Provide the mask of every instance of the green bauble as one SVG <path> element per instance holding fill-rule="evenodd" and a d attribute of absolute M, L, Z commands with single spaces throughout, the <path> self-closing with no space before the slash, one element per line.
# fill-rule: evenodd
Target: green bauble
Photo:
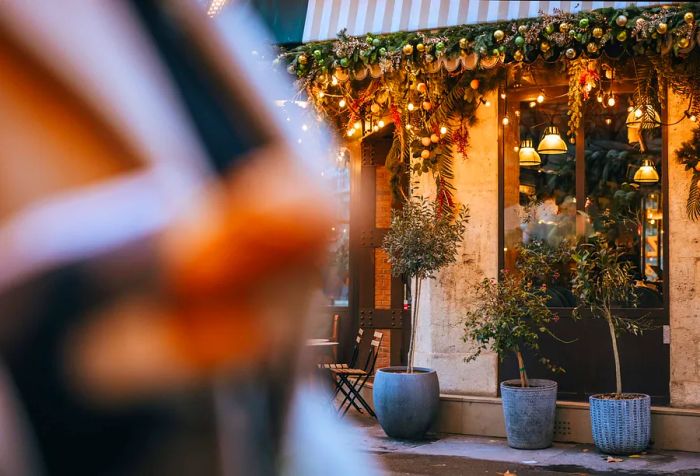
<path fill-rule="evenodd" d="M 575 36 L 575 38 L 579 43 L 583 43 L 584 39 L 584 38 L 583 34 L 579 33 L 578 32 Z"/>
<path fill-rule="evenodd" d="M 322 53 L 320 50 L 317 49 L 313 51 L 313 53 L 314 57 L 319 58 L 321 57 Z"/>
<path fill-rule="evenodd" d="M 367 44 L 371 44 L 373 43 L 373 39 L 372 37 L 368 35 L 366 38 L 366 42 Z"/>
<path fill-rule="evenodd" d="M 380 57 L 381 56 L 386 56 L 387 52 L 386 48 L 382 47 L 379 50 Z"/>
<path fill-rule="evenodd" d="M 627 40 L 627 32 L 628 31 L 624 30 L 617 33 L 616 38 L 618 41 L 623 42 Z"/>
<path fill-rule="evenodd" d="M 445 46 L 444 42 L 441 41 L 436 44 L 436 50 L 438 51 L 442 51 L 445 47 Z"/>
<path fill-rule="evenodd" d="M 579 22 L 579 27 L 585 29 L 589 26 L 589 20 L 586 18 L 582 18 Z"/>
<path fill-rule="evenodd" d="M 381 42 L 378 38 L 374 38 L 376 39 L 373 39 L 372 44 L 374 47 L 378 47 L 381 43 Z"/>
<path fill-rule="evenodd" d="M 545 28 L 546 33 L 548 34 L 552 34 L 554 31 L 554 25 L 550 23 Z"/>
<path fill-rule="evenodd" d="M 349 62 L 347 58 L 341 58 L 340 60 L 340 64 L 343 68 L 347 68 L 349 63 Z"/>
<path fill-rule="evenodd" d="M 514 40 L 515 45 L 519 47 L 522 47 L 525 43 L 525 39 L 521 36 L 517 36 Z"/>
<path fill-rule="evenodd" d="M 492 51 L 492 55 L 495 56 L 499 56 L 500 54 L 500 52 L 498 48 L 494 48 Z"/>

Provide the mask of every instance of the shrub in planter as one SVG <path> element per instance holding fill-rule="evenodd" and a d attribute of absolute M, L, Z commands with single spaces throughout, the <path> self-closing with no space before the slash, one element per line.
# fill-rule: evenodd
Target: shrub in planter
<path fill-rule="evenodd" d="M 578 245 L 573 255 L 575 267 L 572 283 L 572 289 L 579 302 L 574 314 L 580 317 L 584 311 L 607 322 L 612 347 L 616 380 L 616 391 L 612 393 L 594 395 L 589 398 L 593 440 L 597 447 L 604 452 L 614 454 L 628 454 L 642 451 L 648 446 L 650 435 L 650 395 L 631 393 L 623 393 L 620 360 L 617 342 L 617 336 L 622 330 L 636 334 L 642 333 L 643 323 L 616 315 L 613 305 L 625 304 L 637 305 L 632 271 L 633 265 L 624 259 L 621 250 L 609 244 L 603 235 L 598 235 L 586 242 Z"/>
<path fill-rule="evenodd" d="M 550 380 L 528 379 L 522 354 L 526 350 L 539 353 L 539 337 L 541 333 L 552 333 L 547 327 L 557 318 L 546 305 L 549 299 L 544 287 L 536 287 L 528 280 L 504 271 L 500 281 L 485 279 L 477 287 L 477 295 L 474 308 L 466 314 L 464 341 L 475 341 L 477 349 L 468 357 L 467 362 L 476 359 L 484 349 L 494 350 L 502 360 L 507 353 L 516 354 L 520 379 L 501 382 L 501 391 L 508 444 L 512 447 L 523 449 L 537 449 L 551 446 L 553 436 L 557 389 L 557 383 Z M 546 358 L 541 356 L 540 361 L 554 371 L 562 371 Z"/>
<path fill-rule="evenodd" d="M 439 403 L 439 386 L 436 371 L 425 368 L 414 368 L 414 350 L 421 286 L 425 279 L 433 278 L 435 272 L 456 260 L 457 246 L 461 242 L 468 216 L 465 206 L 453 209 L 423 197 L 417 197 L 404 203 L 401 209 L 393 213 L 390 228 L 384 239 L 382 248 L 387 252 L 393 275 L 405 277 L 409 283 L 413 281 L 412 293 L 411 324 L 407 367 L 393 367 L 378 370 L 374 380 L 373 397 L 378 421 L 386 433 L 391 437 L 417 439 L 423 436 L 436 416 Z"/>

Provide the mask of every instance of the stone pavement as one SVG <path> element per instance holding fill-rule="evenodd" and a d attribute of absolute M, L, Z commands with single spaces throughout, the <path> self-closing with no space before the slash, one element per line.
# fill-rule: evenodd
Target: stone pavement
<path fill-rule="evenodd" d="M 621 457 L 622 461 L 607 462 L 608 456 L 597 451 L 592 445 L 555 443 L 553 447 L 542 450 L 518 450 L 508 447 L 505 439 L 446 434 L 434 435 L 426 441 L 403 441 L 390 439 L 373 419 L 356 413 L 350 417 L 363 431 L 362 447 L 375 455 L 386 471 L 386 475 L 502 475 L 515 474 L 519 476 L 532 475 L 590 474 L 621 475 L 700 475 L 700 454 L 668 451 L 654 450 L 632 457 Z"/>

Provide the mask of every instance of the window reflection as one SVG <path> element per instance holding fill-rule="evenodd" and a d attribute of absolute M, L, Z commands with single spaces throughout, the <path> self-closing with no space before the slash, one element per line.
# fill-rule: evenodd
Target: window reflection
<path fill-rule="evenodd" d="M 349 226 L 350 204 L 350 157 L 347 149 L 340 147 L 331 157 L 327 166 L 321 175 L 328 181 L 333 194 L 335 213 L 335 219 L 330 231 L 330 236 L 328 265 L 324 279 L 324 292 L 327 302 L 330 306 L 343 307 L 348 307 L 349 283 Z"/>

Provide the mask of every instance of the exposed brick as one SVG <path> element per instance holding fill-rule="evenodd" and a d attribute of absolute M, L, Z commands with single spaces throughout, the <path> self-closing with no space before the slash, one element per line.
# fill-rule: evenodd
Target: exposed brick
<path fill-rule="evenodd" d="M 391 309 L 391 267 L 387 260 L 387 255 L 385 251 L 380 248 L 375 248 L 375 308 L 380 309 Z"/>

